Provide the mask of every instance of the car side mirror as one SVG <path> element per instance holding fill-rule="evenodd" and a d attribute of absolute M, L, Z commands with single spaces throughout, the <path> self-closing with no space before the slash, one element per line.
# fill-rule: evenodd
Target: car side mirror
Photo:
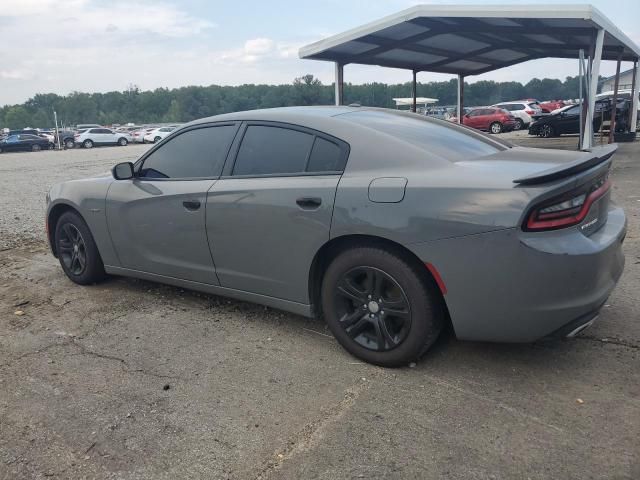
<path fill-rule="evenodd" d="M 125 162 L 115 165 L 112 169 L 112 174 L 115 180 L 125 180 L 130 179 L 134 177 L 134 167 L 133 163 L 129 162 Z"/>

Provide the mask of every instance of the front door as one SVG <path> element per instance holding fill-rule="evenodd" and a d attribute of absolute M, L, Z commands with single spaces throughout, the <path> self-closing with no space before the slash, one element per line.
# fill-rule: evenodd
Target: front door
<path fill-rule="evenodd" d="M 329 238 L 336 189 L 348 155 L 348 147 L 341 141 L 317 132 L 269 123 L 249 123 L 244 129 L 235 162 L 226 175 L 213 185 L 207 199 L 207 232 L 221 286 L 260 294 L 305 304 L 309 304 L 308 283 L 310 266 L 317 251 Z"/>
<path fill-rule="evenodd" d="M 135 178 L 130 180 L 116 180 L 111 184 L 107 197 L 107 219 L 112 240 L 122 267 L 144 272 L 209 284 L 218 284 L 206 234 L 206 203 L 207 193 L 220 174 L 229 148 L 237 129 L 236 123 L 193 128 L 178 135 L 168 142 L 153 149 L 137 165 Z"/>

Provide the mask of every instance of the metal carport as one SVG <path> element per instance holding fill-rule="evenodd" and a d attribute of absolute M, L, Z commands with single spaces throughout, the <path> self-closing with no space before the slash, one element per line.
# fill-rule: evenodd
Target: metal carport
<path fill-rule="evenodd" d="M 343 67 L 348 64 L 365 64 L 411 70 L 413 74 L 412 97 L 416 97 L 416 77 L 418 72 L 437 72 L 458 75 L 458 112 L 462 111 L 464 99 L 464 77 L 488 72 L 534 59 L 554 57 L 578 59 L 586 55 L 589 59 L 585 68 L 586 96 L 580 143 L 582 149 L 590 149 L 593 144 L 593 116 L 601 59 L 618 61 L 618 73 L 621 60 L 634 62 L 635 75 L 632 95 L 633 101 L 630 129 L 635 133 L 638 95 L 640 48 L 600 12 L 590 5 L 510 5 L 500 6 L 418 5 L 381 19 L 300 48 L 299 58 L 322 60 L 335 62 L 335 90 L 336 104 L 343 104 Z"/>

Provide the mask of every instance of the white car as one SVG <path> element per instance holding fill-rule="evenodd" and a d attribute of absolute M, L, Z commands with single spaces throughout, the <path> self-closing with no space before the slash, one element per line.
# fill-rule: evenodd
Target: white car
<path fill-rule="evenodd" d="M 115 132 L 110 129 L 99 127 L 101 128 L 91 128 L 83 130 L 79 130 L 74 136 L 75 144 L 87 148 L 91 148 L 98 145 L 115 145 L 126 146 L 131 140 L 131 135 L 125 132 Z"/>
<path fill-rule="evenodd" d="M 516 118 L 516 124 L 514 128 L 516 131 L 528 127 L 532 121 L 532 115 L 540 115 L 542 112 L 539 106 L 532 102 L 520 101 L 514 101 L 512 102 L 505 102 L 493 105 L 492 107 L 499 108 L 506 110 Z"/>
<path fill-rule="evenodd" d="M 158 127 L 141 127 L 141 128 L 132 132 L 131 131 L 132 138 L 132 142 L 135 143 L 145 143 L 144 138 L 145 135 L 153 130 L 157 128 Z"/>
<path fill-rule="evenodd" d="M 178 127 L 174 126 L 169 126 L 167 127 L 160 127 L 152 130 L 147 133 L 143 138 L 144 142 L 155 143 L 166 137 L 173 131 Z"/>

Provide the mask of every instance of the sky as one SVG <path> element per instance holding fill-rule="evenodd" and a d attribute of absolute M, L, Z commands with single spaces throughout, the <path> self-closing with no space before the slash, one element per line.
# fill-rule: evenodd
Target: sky
<path fill-rule="evenodd" d="M 0 0 L 0 105 L 20 103 L 38 93 L 102 92 L 127 89 L 132 83 L 143 90 L 191 85 L 236 85 L 248 83 L 289 84 L 295 77 L 311 73 L 327 84 L 333 81 L 332 63 L 298 59 L 298 50 L 301 46 L 380 18 L 419 3 L 468 4 L 478 5 L 500 3 L 495 0 L 487 1 L 329 0 L 122 0 Z M 577 73 L 577 60 L 544 59 L 532 61 L 474 77 L 468 77 L 468 81 L 486 80 L 526 82 L 534 77 L 564 78 Z M 640 0 L 594 0 L 590 2 L 632 39 L 640 45 Z M 355 83 L 378 81 L 392 83 L 410 81 L 411 74 L 406 71 L 376 67 L 350 65 L 345 68 L 345 81 Z M 447 80 L 453 76 L 423 72 L 417 78 L 422 82 Z M 615 74 L 615 62 L 602 62 L 602 75 Z M 509 0 L 508 5 L 534 3 Z M 561 3 L 586 3 L 565 0 Z M 632 65 L 623 63 L 623 70 Z"/>

